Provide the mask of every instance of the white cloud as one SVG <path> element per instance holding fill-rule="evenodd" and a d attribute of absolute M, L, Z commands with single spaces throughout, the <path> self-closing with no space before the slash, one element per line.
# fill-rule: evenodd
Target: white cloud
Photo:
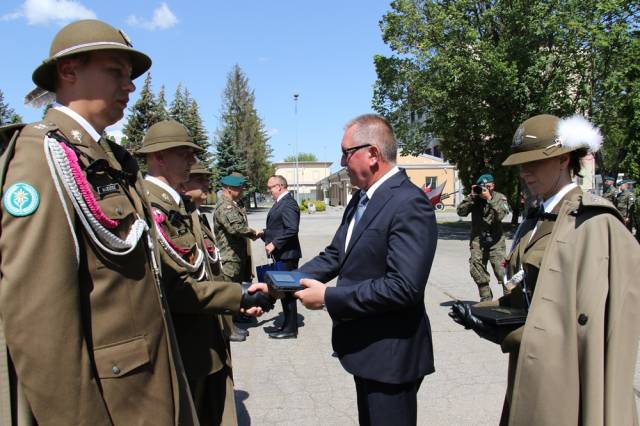
<path fill-rule="evenodd" d="M 268 128 L 266 132 L 269 137 L 272 137 L 278 134 L 279 133 L 279 129 L 275 128 L 270 128 L 269 130 Z"/>
<path fill-rule="evenodd" d="M 127 23 L 132 26 L 138 26 L 150 30 L 154 30 L 158 29 L 162 30 L 170 28 L 174 26 L 178 23 L 178 19 L 170 9 L 167 4 L 163 2 L 159 7 L 154 10 L 152 18 L 149 20 L 132 15 L 127 18 Z"/>
<path fill-rule="evenodd" d="M 12 20 L 24 17 L 29 25 L 39 25 L 54 22 L 60 24 L 65 24 L 72 21 L 83 19 L 95 19 L 96 15 L 94 12 L 75 0 L 25 0 L 18 10 L 8 14 L 3 15 L 0 19 L 4 21 Z"/>

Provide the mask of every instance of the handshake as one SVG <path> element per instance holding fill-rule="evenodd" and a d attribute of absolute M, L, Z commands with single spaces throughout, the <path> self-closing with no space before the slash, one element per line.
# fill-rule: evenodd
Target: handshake
<path fill-rule="evenodd" d="M 281 296 L 278 292 L 269 289 L 267 285 L 263 283 L 242 283 L 242 294 L 240 303 L 241 313 L 251 316 L 261 316 L 264 312 L 268 312 L 274 308 L 275 301 Z"/>

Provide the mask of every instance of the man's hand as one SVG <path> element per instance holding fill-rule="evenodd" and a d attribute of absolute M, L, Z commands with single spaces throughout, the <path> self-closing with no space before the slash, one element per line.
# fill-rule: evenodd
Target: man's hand
<path fill-rule="evenodd" d="M 248 316 L 257 317 L 261 316 L 264 312 L 260 307 L 252 307 L 247 309 L 241 308 L 240 311 L 241 313 Z"/>
<path fill-rule="evenodd" d="M 265 250 L 267 255 L 270 256 L 275 249 L 275 247 L 273 243 L 270 243 L 265 246 Z"/>
<path fill-rule="evenodd" d="M 243 308 L 247 312 L 251 311 L 251 309 L 256 308 L 263 312 L 269 312 L 274 306 L 275 299 L 269 294 L 269 290 L 267 285 L 263 283 L 255 283 L 244 289 L 241 299 L 241 312 Z"/>
<path fill-rule="evenodd" d="M 264 234 L 264 230 L 259 230 L 261 231 L 256 231 L 255 233 L 256 239 L 261 238 L 263 238 L 265 233 Z"/>
<path fill-rule="evenodd" d="M 306 289 L 295 292 L 294 296 L 299 299 L 306 308 L 313 310 L 318 310 L 324 308 L 324 300 L 326 288 L 326 285 L 317 280 L 309 279 L 301 279 L 300 284 Z"/>

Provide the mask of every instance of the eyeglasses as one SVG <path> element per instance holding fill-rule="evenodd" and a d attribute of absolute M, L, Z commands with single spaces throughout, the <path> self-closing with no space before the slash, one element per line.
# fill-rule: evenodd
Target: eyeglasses
<path fill-rule="evenodd" d="M 373 146 L 370 144 L 364 144 L 353 147 L 341 149 L 343 159 L 348 157 L 358 150 L 362 148 Z"/>
<path fill-rule="evenodd" d="M 267 189 L 270 190 L 278 186 L 280 186 L 283 184 L 273 184 L 275 185 L 267 186 Z"/>

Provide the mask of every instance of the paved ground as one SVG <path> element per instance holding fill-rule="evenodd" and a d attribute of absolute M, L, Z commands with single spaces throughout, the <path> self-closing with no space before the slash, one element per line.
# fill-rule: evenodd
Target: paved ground
<path fill-rule="evenodd" d="M 240 425 L 357 425 L 357 411 L 352 377 L 342 369 L 338 360 L 331 356 L 330 319 L 326 311 L 310 311 L 299 305 L 299 337 L 294 340 L 275 341 L 267 337 L 266 332 L 281 320 L 281 306 L 278 302 L 277 308 L 260 318 L 258 324 L 249 328 L 251 333 L 246 342 L 232 344 L 237 405 Z M 447 224 L 440 227 L 440 238 L 425 298 L 433 333 L 436 373 L 425 378 L 419 394 L 418 425 L 498 425 L 506 383 L 507 356 L 502 354 L 497 346 L 479 338 L 472 332 L 464 330 L 447 317 L 451 299 L 476 300 L 477 290 L 468 274 L 468 225 L 460 222 L 454 212 L 439 213 L 438 220 Z M 342 215 L 342 209 L 333 209 L 329 212 L 302 216 L 300 238 L 303 249 L 303 262 L 320 252 L 330 241 Z M 263 228 L 267 214 L 265 210 L 249 214 L 250 225 L 255 228 Z M 258 241 L 253 246 L 255 264 L 266 263 L 262 242 Z M 494 294 L 501 294 L 496 283 L 492 283 Z M 636 373 L 636 389 L 640 388 L 640 374 Z M 640 393 L 636 390 L 636 401 Z"/>

